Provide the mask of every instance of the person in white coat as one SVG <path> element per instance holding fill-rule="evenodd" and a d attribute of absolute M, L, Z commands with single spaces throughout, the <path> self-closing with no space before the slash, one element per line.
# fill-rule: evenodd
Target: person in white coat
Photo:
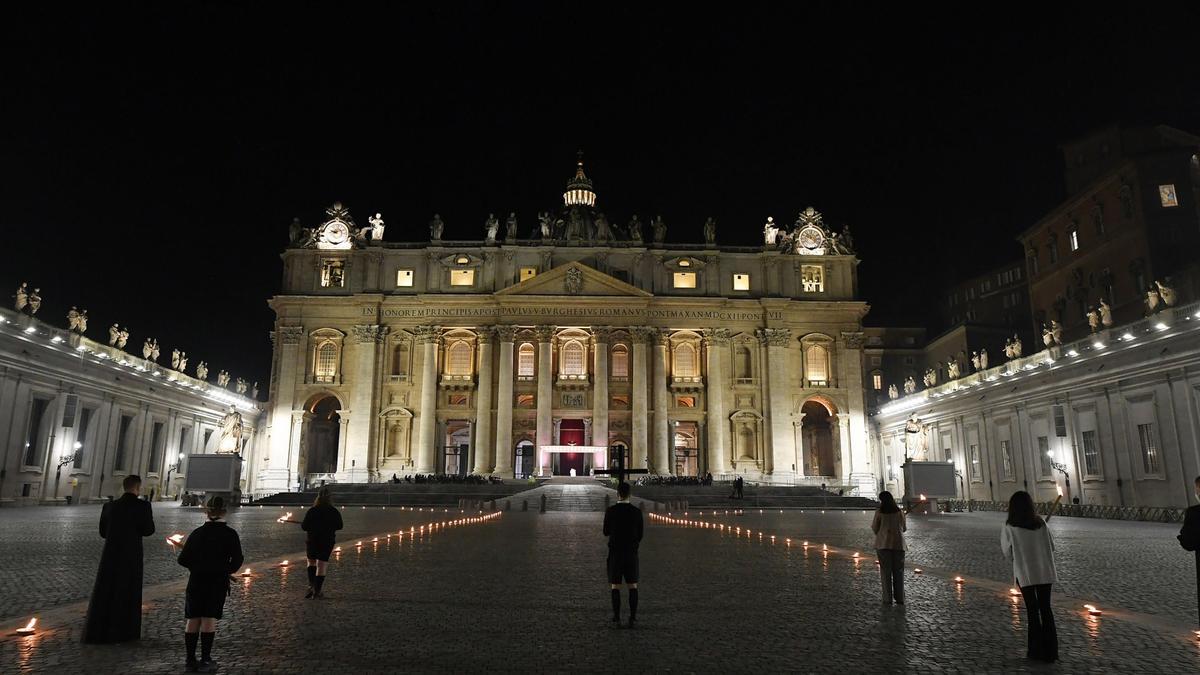
<path fill-rule="evenodd" d="M 1026 491 L 1017 491 L 1010 499 L 1007 520 L 1001 532 L 1001 548 L 1005 557 L 1012 564 L 1014 578 L 1023 595 L 1028 627 L 1027 657 L 1052 663 L 1058 659 L 1058 641 L 1051 606 L 1051 589 L 1057 578 L 1053 555 L 1054 543 L 1046 522 L 1036 513 L 1032 497 Z"/>

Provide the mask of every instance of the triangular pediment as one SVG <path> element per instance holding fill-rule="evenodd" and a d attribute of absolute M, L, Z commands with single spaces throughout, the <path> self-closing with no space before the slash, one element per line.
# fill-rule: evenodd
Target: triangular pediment
<path fill-rule="evenodd" d="M 496 291 L 495 296 L 539 296 L 626 297 L 649 298 L 652 294 L 580 263 L 570 262 L 509 287 Z"/>

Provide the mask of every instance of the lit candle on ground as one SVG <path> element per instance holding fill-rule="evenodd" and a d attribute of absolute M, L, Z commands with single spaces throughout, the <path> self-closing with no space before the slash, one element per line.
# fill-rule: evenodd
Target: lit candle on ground
<path fill-rule="evenodd" d="M 280 567 L 286 567 L 290 565 L 290 561 L 285 559 L 286 560 L 282 560 L 279 564 Z"/>
<path fill-rule="evenodd" d="M 954 582 L 959 585 L 962 585 L 965 581 L 961 576 L 957 576 L 954 578 Z"/>
<path fill-rule="evenodd" d="M 33 616 L 25 626 L 17 629 L 16 632 L 19 635 L 29 635 L 36 632 L 36 628 L 37 618 Z"/>
<path fill-rule="evenodd" d="M 852 556 L 852 557 L 857 559 L 858 558 L 860 557 L 860 553 L 858 552 L 854 552 Z"/>
<path fill-rule="evenodd" d="M 1102 611 L 1094 605 L 1090 604 L 1085 604 L 1084 607 L 1089 615 L 1094 616 L 1098 616 L 1102 614 Z"/>
<path fill-rule="evenodd" d="M 923 570 L 919 568 L 915 568 L 914 570 L 914 574 L 922 574 L 923 572 Z"/>
<path fill-rule="evenodd" d="M 282 523 L 296 523 L 299 521 L 292 520 L 292 512 L 286 512 L 285 515 L 277 519 L 277 522 Z"/>
<path fill-rule="evenodd" d="M 184 539 L 184 535 L 180 533 L 176 533 L 166 537 L 166 540 L 172 547 L 177 546 L 182 544 Z"/>
<path fill-rule="evenodd" d="M 1019 589 L 1014 587 L 1009 589 L 1009 592 L 1010 596 L 1015 597 L 1020 597 L 1021 593 Z"/>

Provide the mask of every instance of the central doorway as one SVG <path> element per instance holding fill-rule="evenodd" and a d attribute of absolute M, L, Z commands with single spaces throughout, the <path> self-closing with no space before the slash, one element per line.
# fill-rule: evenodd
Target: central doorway
<path fill-rule="evenodd" d="M 555 452 L 552 459 L 552 474 L 557 475 L 563 475 L 570 476 L 573 469 L 577 476 L 587 475 L 591 467 L 591 453 L 579 452 Z M 583 446 L 585 442 L 585 427 L 582 419 L 562 419 L 559 426 L 559 445 L 566 446 Z"/>
<path fill-rule="evenodd" d="M 689 422 L 677 421 L 674 426 L 675 476 L 699 476 L 699 458 L 697 436 L 697 422 Z"/>
<path fill-rule="evenodd" d="M 340 418 L 338 411 L 341 407 L 340 401 L 334 396 L 326 395 L 312 402 L 308 408 L 307 422 L 308 426 L 305 435 L 305 446 L 299 473 L 309 484 L 318 484 L 331 479 L 333 474 L 337 471 L 340 436 Z"/>
<path fill-rule="evenodd" d="M 440 473 L 447 475 L 464 475 L 468 473 L 471 426 L 469 420 L 449 420 L 446 424 L 446 434 Z"/>

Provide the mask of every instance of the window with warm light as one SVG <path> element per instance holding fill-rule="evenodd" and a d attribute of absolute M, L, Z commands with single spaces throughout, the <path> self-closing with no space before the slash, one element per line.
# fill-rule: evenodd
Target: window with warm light
<path fill-rule="evenodd" d="M 344 276 L 345 260 L 322 260 L 321 267 L 321 286 L 328 288 L 341 288 L 344 284 Z"/>
<path fill-rule="evenodd" d="M 613 377 L 620 378 L 627 378 L 629 375 L 629 357 L 628 346 L 619 343 L 612 348 L 612 364 L 611 373 Z"/>
<path fill-rule="evenodd" d="M 694 377 L 697 375 L 696 370 L 696 351 L 693 345 L 689 343 L 681 343 L 674 349 L 674 375 L 677 377 Z"/>
<path fill-rule="evenodd" d="M 474 282 L 474 270 L 450 270 L 450 285 L 464 287 L 473 286 Z"/>
<path fill-rule="evenodd" d="M 1072 251 L 1076 251 L 1079 249 L 1079 245 L 1078 230 L 1072 229 L 1068 232 L 1069 240 L 1069 244 Z"/>
<path fill-rule="evenodd" d="M 519 271 L 519 281 L 525 281 L 534 277 L 537 275 L 537 267 L 522 267 Z"/>
<path fill-rule="evenodd" d="M 1178 206 L 1178 200 L 1176 190 L 1174 184 L 1167 184 L 1158 186 L 1161 206 L 1165 208 Z"/>
<path fill-rule="evenodd" d="M 750 274 L 733 274 L 733 290 L 738 291 L 750 291 Z"/>
<path fill-rule="evenodd" d="M 402 269 L 397 271 L 396 287 L 413 287 L 414 271 L 410 269 Z"/>
<path fill-rule="evenodd" d="M 872 380 L 873 388 L 877 391 L 883 390 L 883 379 L 881 373 L 874 373 L 872 376 Z"/>
<path fill-rule="evenodd" d="M 679 289 L 692 289 L 696 288 L 696 273 L 692 272 L 675 272 L 673 275 L 673 287 Z"/>
<path fill-rule="evenodd" d="M 314 376 L 317 382 L 329 383 L 334 381 L 337 372 L 338 348 L 336 344 L 330 340 L 319 345 L 316 349 L 315 353 Z"/>
<path fill-rule="evenodd" d="M 461 255 L 456 258 L 455 263 L 462 265 L 468 264 L 470 262 L 470 258 L 465 255 Z"/>
<path fill-rule="evenodd" d="M 829 378 L 828 350 L 821 344 L 810 344 L 805 349 L 804 354 L 806 378 L 812 385 L 825 385 Z"/>
<path fill-rule="evenodd" d="M 451 375 L 470 375 L 472 362 L 472 350 L 471 346 L 468 342 L 460 340 L 452 343 L 447 347 L 446 362 L 446 374 Z"/>
<path fill-rule="evenodd" d="M 566 341 L 562 348 L 561 355 L 562 362 L 561 365 L 561 374 L 577 376 L 586 374 L 585 361 L 585 347 L 578 341 L 576 340 Z"/>
<path fill-rule="evenodd" d="M 678 264 L 679 267 L 686 268 L 691 266 L 691 262 L 686 259 L 682 259 L 684 260 L 679 260 L 677 264 Z"/>
<path fill-rule="evenodd" d="M 801 281 L 803 292 L 823 292 L 824 288 L 823 277 L 823 267 L 819 265 L 801 265 Z"/>
<path fill-rule="evenodd" d="M 522 343 L 518 349 L 518 362 L 517 375 L 521 378 L 532 378 L 535 374 L 535 349 L 532 343 Z"/>

